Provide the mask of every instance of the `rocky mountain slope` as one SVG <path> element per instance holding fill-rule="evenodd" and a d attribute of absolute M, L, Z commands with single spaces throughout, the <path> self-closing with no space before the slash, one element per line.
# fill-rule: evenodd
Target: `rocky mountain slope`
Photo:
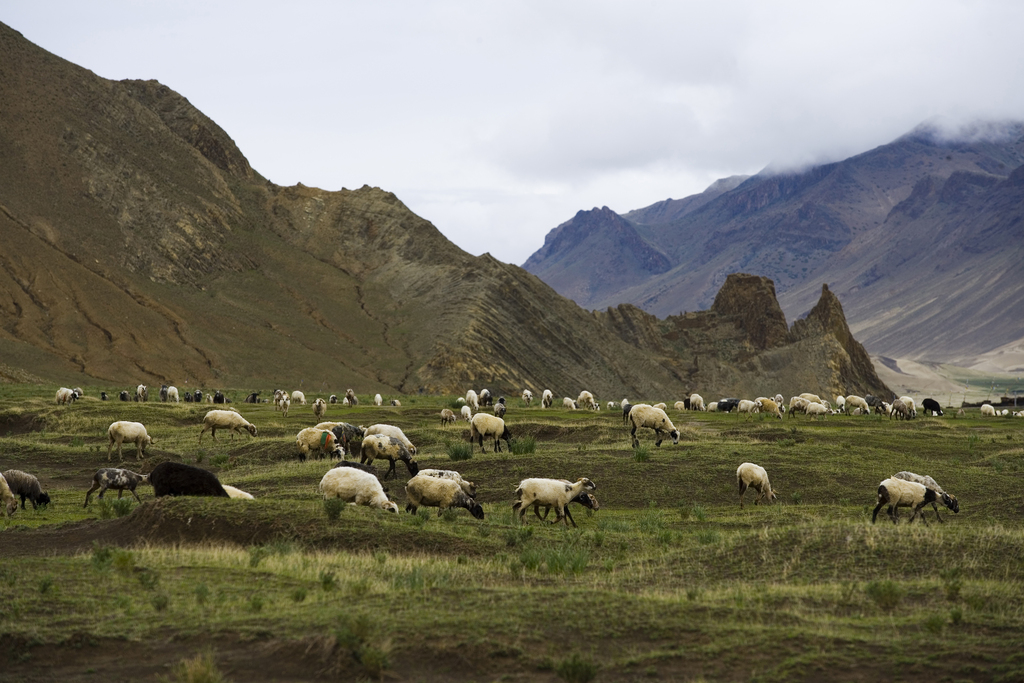
<path fill-rule="evenodd" d="M 662 321 L 631 306 L 599 314 L 586 311 L 519 267 L 462 252 L 392 194 L 376 188 L 334 191 L 274 185 L 253 169 L 229 135 L 177 93 L 154 81 L 110 81 L 49 54 L 0 23 L 0 331 L 4 379 L 36 377 L 59 382 L 173 383 L 183 388 L 299 386 L 316 391 L 457 392 L 488 386 L 499 393 L 548 388 L 567 396 L 586 388 L 603 397 L 677 397 L 696 388 L 707 393 L 886 390 L 875 375 L 857 364 L 860 357 L 844 323 L 790 331 L 780 317 L 766 336 L 744 310 L 744 296 L 781 317 L 770 283 L 726 289 L 732 304 L 699 318 Z"/>
<path fill-rule="evenodd" d="M 614 220 L 606 209 L 583 212 L 549 233 L 544 246 L 523 265 L 585 307 L 600 309 L 626 301 L 658 315 L 708 308 L 728 273 L 743 271 L 769 276 L 778 284 L 780 301 L 790 318 L 800 316 L 814 304 L 822 281 L 843 300 L 854 331 L 874 354 L 970 363 L 986 352 L 1024 339 L 1024 329 L 1019 325 L 1024 281 L 1024 184 L 1024 124 L 978 126 L 958 140 L 950 140 L 925 126 L 891 143 L 846 160 L 796 173 L 762 173 L 736 184 L 731 178 L 694 197 L 661 203 L 622 215 L 615 231 L 634 235 L 628 254 L 652 248 L 672 264 L 668 269 L 661 262 L 656 272 L 624 267 L 603 286 L 592 286 L 584 265 L 591 263 L 613 264 L 615 245 L 602 237 Z M 587 238 L 572 245 L 566 237 L 583 224 L 590 228 Z"/>

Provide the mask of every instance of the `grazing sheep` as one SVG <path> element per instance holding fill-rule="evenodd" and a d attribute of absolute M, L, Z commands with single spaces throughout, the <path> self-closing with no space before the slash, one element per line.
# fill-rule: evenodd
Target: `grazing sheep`
<path fill-rule="evenodd" d="M 955 513 L 959 513 L 959 505 L 956 497 L 945 492 L 941 486 L 931 477 L 926 475 L 920 475 L 907 471 L 902 471 L 895 474 L 892 478 L 916 482 L 923 485 L 927 488 L 934 490 L 939 496 L 944 505 Z M 936 501 L 932 501 L 932 505 L 939 523 L 943 522 L 939 513 Z M 924 516 L 922 511 L 922 520 Z"/>
<path fill-rule="evenodd" d="M 405 488 L 408 502 L 405 510 L 415 515 L 420 506 L 437 507 L 439 517 L 446 509 L 461 507 L 466 508 L 475 519 L 484 519 L 484 511 L 471 495 L 467 494 L 457 481 L 449 479 L 418 475 L 409 480 Z"/>
<path fill-rule="evenodd" d="M 917 482 L 893 478 L 888 478 L 880 483 L 877 490 L 877 505 L 874 509 L 871 523 L 875 523 L 878 512 L 884 505 L 888 505 L 887 513 L 894 524 L 898 524 L 898 507 L 909 507 L 913 510 L 909 523 L 920 514 L 921 509 L 927 504 L 935 501 L 939 496 L 937 492 Z M 926 519 L 921 515 L 922 521 L 927 524 Z"/>
<path fill-rule="evenodd" d="M 26 498 L 30 501 L 36 510 L 39 506 L 47 506 L 51 501 L 49 495 L 43 491 L 37 477 L 21 470 L 11 469 L 2 473 L 12 494 L 21 498 L 21 507 L 24 511 Z"/>
<path fill-rule="evenodd" d="M 667 409 L 667 404 L 663 402 L 656 404 L 653 406 L 663 411 Z"/>
<path fill-rule="evenodd" d="M 770 399 L 765 397 L 757 399 L 758 408 L 759 412 L 774 415 L 780 419 L 782 419 L 781 404 L 773 399 Z"/>
<path fill-rule="evenodd" d="M 724 398 L 717 401 L 717 412 L 723 412 L 730 413 L 738 407 L 739 399 L 735 398 Z"/>
<path fill-rule="evenodd" d="M 593 394 L 588 391 L 584 390 L 580 392 L 577 401 L 577 405 L 582 408 L 590 410 L 597 410 L 598 406 Z"/>
<path fill-rule="evenodd" d="M 758 409 L 758 405 L 755 401 L 744 399 L 739 401 L 737 405 L 737 413 L 754 413 Z"/>
<path fill-rule="evenodd" d="M 996 412 L 994 408 L 991 404 L 983 404 L 980 408 L 980 412 L 981 416 L 996 416 Z"/>
<path fill-rule="evenodd" d="M 144 385 L 141 384 L 137 386 L 134 398 L 134 402 L 144 402 L 148 401 L 148 388 Z"/>
<path fill-rule="evenodd" d="M 469 405 L 463 405 L 460 410 L 460 414 L 462 418 L 466 420 L 467 422 L 471 421 L 472 415 L 472 411 Z"/>
<path fill-rule="evenodd" d="M 326 422 L 314 426 L 318 429 L 330 429 L 344 449 L 346 453 L 354 453 L 355 449 L 351 446 L 354 442 L 363 438 L 365 431 L 362 427 L 343 422 Z"/>
<path fill-rule="evenodd" d="M 896 399 L 891 406 L 889 414 L 890 421 L 894 416 L 898 419 L 906 420 L 910 419 L 910 411 L 908 406 L 900 399 Z"/>
<path fill-rule="evenodd" d="M 472 410 L 477 411 L 479 410 L 479 398 L 475 390 L 470 389 L 467 392 L 465 399 L 467 404 Z"/>
<path fill-rule="evenodd" d="M 84 396 L 84 392 L 80 387 L 76 387 L 71 390 L 75 393 L 76 397 L 76 400 L 81 398 Z"/>
<path fill-rule="evenodd" d="M 83 507 L 87 507 L 92 493 L 99 489 L 99 498 L 102 499 L 107 489 L 113 489 L 118 491 L 118 499 L 122 497 L 123 491 L 127 489 L 136 499 L 141 504 L 141 500 L 136 491 L 136 487 L 142 483 L 148 483 L 149 476 L 136 473 L 125 469 L 115 468 L 102 468 L 94 474 L 92 486 L 87 493 Z"/>
<path fill-rule="evenodd" d="M 130 396 L 128 390 L 124 390 L 119 393 L 119 400 L 125 402 L 129 401 L 130 400 Z"/>
<path fill-rule="evenodd" d="M 521 397 L 525 405 L 529 407 L 533 399 L 533 393 L 528 389 L 524 389 L 522 393 Z"/>
<path fill-rule="evenodd" d="M 233 486 L 222 484 L 223 489 L 227 493 L 229 498 L 236 499 L 255 500 L 254 496 Z"/>
<path fill-rule="evenodd" d="M 708 403 L 706 408 L 707 412 L 717 412 L 718 410 L 718 402 L 716 401 Z"/>
<path fill-rule="evenodd" d="M 331 394 L 328 399 L 328 403 L 332 404 L 336 404 L 338 403 L 338 399 L 337 395 L 333 394 Z"/>
<path fill-rule="evenodd" d="M 736 473 L 741 509 L 744 505 L 743 497 L 748 487 L 752 488 L 759 493 L 755 498 L 754 502 L 755 506 L 759 501 L 764 500 L 769 503 L 777 499 L 777 495 L 773 492 L 765 468 L 752 463 L 744 462 L 738 468 Z"/>
<path fill-rule="evenodd" d="M 385 435 L 393 437 L 401 441 L 413 456 L 417 455 L 417 449 L 398 426 L 383 424 L 376 424 L 369 427 L 364 430 L 364 435 Z"/>
<path fill-rule="evenodd" d="M 245 398 L 242 402 L 249 404 L 256 404 L 260 403 L 259 396 L 259 392 L 250 392 Z"/>
<path fill-rule="evenodd" d="M 375 475 L 350 467 L 338 467 L 328 471 L 323 477 L 319 485 L 319 490 L 324 499 L 341 499 L 351 504 L 372 507 L 392 512 L 398 514 L 398 508 L 397 504 L 389 500 L 380 482 Z"/>
<path fill-rule="evenodd" d="M 636 449 L 639 445 L 639 439 L 636 434 L 638 428 L 651 428 L 656 434 L 656 448 L 660 446 L 666 435 L 670 437 L 674 444 L 678 444 L 679 433 L 663 410 L 644 404 L 633 405 L 629 413 L 629 419 L 632 425 L 631 431 L 632 447 Z"/>
<path fill-rule="evenodd" d="M 810 402 L 825 404 L 818 395 L 811 393 L 802 393 L 798 396 Z"/>
<path fill-rule="evenodd" d="M 317 398 L 313 403 L 312 407 L 315 419 L 322 420 L 326 413 L 327 407 L 326 401 L 321 398 Z"/>
<path fill-rule="evenodd" d="M 452 480 L 459 484 L 461 488 L 465 491 L 468 496 L 476 496 L 476 487 L 474 483 L 463 478 L 457 471 L 436 469 L 424 469 L 419 471 L 418 476 L 427 476 Z"/>
<path fill-rule="evenodd" d="M 499 439 L 503 439 L 508 447 L 511 435 L 503 419 L 483 413 L 479 413 L 472 417 L 471 423 L 470 444 L 478 441 L 483 452 L 487 452 L 483 444 L 484 438 L 494 438 L 494 452 L 501 452 Z"/>
<path fill-rule="evenodd" d="M 845 405 L 847 414 L 853 415 L 860 411 L 860 414 L 870 414 L 870 407 L 865 398 L 854 395 L 848 395 L 845 399 Z"/>
<path fill-rule="evenodd" d="M 480 391 L 479 396 L 479 405 L 483 407 L 489 407 L 493 406 L 493 398 L 490 390 L 485 388 Z"/>
<path fill-rule="evenodd" d="M 831 410 L 821 403 L 815 402 L 808 402 L 804 408 L 803 412 L 809 416 L 813 416 L 816 420 L 820 416 L 826 416 L 831 414 Z"/>
<path fill-rule="evenodd" d="M 392 399 L 389 404 L 393 407 L 401 407 L 401 403 L 399 399 Z"/>
<path fill-rule="evenodd" d="M 923 409 L 931 412 L 933 416 L 943 416 L 943 412 L 939 403 L 935 400 L 931 398 L 925 398 L 922 402 Z"/>
<path fill-rule="evenodd" d="M 542 408 L 551 408 L 553 403 L 553 394 L 549 389 L 545 389 L 542 394 Z"/>
<path fill-rule="evenodd" d="M 615 410 L 620 408 L 619 404 L 613 401 L 608 401 L 606 405 L 608 410 Z"/>
<path fill-rule="evenodd" d="M 445 408 L 441 410 L 441 426 L 446 427 L 451 424 L 456 424 L 456 417 L 452 410 Z"/>
<path fill-rule="evenodd" d="M 835 396 L 836 411 L 841 413 L 845 411 L 846 398 L 843 396 Z"/>
<path fill-rule="evenodd" d="M 306 405 L 306 401 L 303 391 L 296 390 L 291 393 L 291 401 L 299 405 Z"/>
<path fill-rule="evenodd" d="M 167 390 L 167 400 L 172 401 L 176 403 L 180 402 L 178 389 L 174 386 L 170 386 Z"/>
<path fill-rule="evenodd" d="M 203 434 L 209 429 L 214 442 L 216 439 L 216 429 L 230 429 L 233 437 L 236 432 L 240 434 L 244 428 L 253 438 L 257 435 L 257 428 L 246 420 L 234 410 L 217 410 L 209 410 L 203 418 L 203 427 L 199 436 L 199 443 L 201 444 Z"/>
<path fill-rule="evenodd" d="M 0 473 L 0 498 L 4 503 L 7 516 L 10 517 L 17 511 L 18 507 L 17 501 L 3 475 Z"/>
<path fill-rule="evenodd" d="M 148 434 L 145 427 L 142 423 L 125 421 L 118 421 L 111 424 L 108 428 L 108 451 L 107 458 L 109 462 L 113 447 L 116 443 L 119 459 L 123 461 L 122 444 L 126 441 L 135 443 L 137 460 L 141 460 L 145 450 L 154 440 Z"/>
<path fill-rule="evenodd" d="M 153 486 L 156 497 L 171 496 L 192 496 L 229 497 L 216 476 L 212 473 L 203 469 L 171 461 L 167 461 L 157 465 L 149 475 L 149 481 Z"/>
<path fill-rule="evenodd" d="M 304 462 L 310 453 L 318 453 L 317 457 L 326 456 L 337 459 L 344 459 L 345 452 L 335 434 L 331 430 L 312 427 L 301 430 L 296 437 L 296 446 L 300 462 Z"/>
<path fill-rule="evenodd" d="M 678 411 L 682 412 L 687 410 L 687 403 L 684 399 L 683 401 L 676 401 L 673 407 Z"/>
<path fill-rule="evenodd" d="M 383 405 L 383 401 L 382 397 L 379 393 L 374 396 L 373 400 L 373 404 L 376 406 L 381 406 Z"/>
<path fill-rule="evenodd" d="M 537 478 L 522 479 L 515 493 L 516 499 L 512 506 L 513 511 L 519 511 L 519 520 L 522 524 L 525 513 L 529 507 L 548 506 L 555 508 L 556 518 L 551 524 L 561 522 L 567 526 L 565 509 L 569 501 L 584 491 L 591 491 L 596 490 L 596 484 L 584 477 L 571 484 L 564 480 Z"/>
<path fill-rule="evenodd" d="M 563 408 L 570 410 L 576 410 L 577 406 L 575 401 L 569 397 L 563 397 Z"/>
<path fill-rule="evenodd" d="M 703 398 L 699 394 L 693 393 L 689 398 L 689 402 L 690 410 L 699 411 L 704 411 L 706 410 Z"/>
<path fill-rule="evenodd" d="M 916 404 L 913 398 L 909 396 L 902 396 L 898 399 L 901 401 L 907 406 L 909 417 L 909 419 L 914 419 L 917 415 Z"/>
<path fill-rule="evenodd" d="M 60 387 L 56 393 L 56 404 L 61 405 L 66 405 L 75 401 L 78 397 L 76 393 L 72 389 L 64 387 Z"/>
<path fill-rule="evenodd" d="M 810 401 L 799 396 L 792 396 L 788 406 L 788 414 L 792 417 L 799 413 L 806 413 L 807 406 L 810 404 Z"/>
<path fill-rule="evenodd" d="M 369 465 L 376 459 L 387 459 L 390 463 L 390 468 L 385 472 L 384 480 L 390 475 L 397 477 L 396 468 L 396 460 L 403 460 L 411 476 L 417 475 L 419 471 L 419 466 L 412 458 L 409 450 L 403 442 L 397 438 L 383 434 L 366 434 L 362 442 L 360 462 Z"/>

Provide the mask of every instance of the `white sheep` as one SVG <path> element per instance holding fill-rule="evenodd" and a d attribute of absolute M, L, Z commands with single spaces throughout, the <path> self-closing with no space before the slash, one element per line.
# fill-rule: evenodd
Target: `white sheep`
<path fill-rule="evenodd" d="M 888 505 L 887 513 L 894 524 L 898 524 L 898 507 L 912 507 L 912 514 L 908 523 L 920 514 L 921 510 L 926 504 L 934 502 L 939 496 L 937 492 L 917 482 L 893 478 L 888 478 L 880 483 L 877 490 L 877 505 L 874 509 L 871 523 L 875 523 L 879 511 L 884 505 Z M 926 519 L 921 515 L 922 521 L 927 524 Z"/>
<path fill-rule="evenodd" d="M 462 418 L 466 420 L 467 422 L 471 421 L 472 415 L 472 411 L 469 405 L 463 405 L 460 410 L 460 414 Z"/>
<path fill-rule="evenodd" d="M 522 523 L 526 510 L 531 507 L 545 506 L 554 507 L 556 514 L 556 518 L 551 524 L 561 522 L 567 527 L 565 510 L 568 502 L 584 491 L 591 491 L 596 490 L 596 485 L 589 479 L 584 477 L 571 484 L 563 480 L 540 478 L 531 478 L 522 480 L 515 493 L 517 500 L 512 504 L 513 511 L 518 510 L 520 523 Z"/>
<path fill-rule="evenodd" d="M 990 404 L 983 404 L 980 408 L 980 416 L 996 416 L 996 412 L 994 407 Z"/>
<path fill-rule="evenodd" d="M 11 518 L 18 508 L 18 504 L 6 480 L 2 474 L 0 474 L 0 499 L 4 503 L 7 516 Z"/>
<path fill-rule="evenodd" d="M 176 386 L 170 386 L 167 391 L 168 402 L 172 400 L 176 403 L 180 403 L 179 392 Z"/>
<path fill-rule="evenodd" d="M 274 399 L 275 411 L 276 411 L 281 409 L 281 403 L 284 398 L 288 397 L 288 393 L 283 390 L 278 389 L 274 391 Z"/>
<path fill-rule="evenodd" d="M 323 477 L 319 485 L 319 490 L 324 499 L 341 499 L 351 504 L 373 507 L 392 512 L 399 513 L 397 504 L 389 500 L 379 480 L 375 475 L 351 467 L 339 467 L 329 470 Z"/>
<path fill-rule="evenodd" d="M 389 404 L 393 407 L 401 407 L 401 403 L 399 399 L 395 398 L 397 399 L 392 399 Z"/>
<path fill-rule="evenodd" d="M 332 404 L 336 404 L 338 403 L 338 399 L 336 394 L 331 394 L 328 399 L 328 403 Z"/>
<path fill-rule="evenodd" d="M 870 414 L 870 408 L 866 400 L 860 396 L 852 395 L 847 395 L 844 402 L 846 411 L 849 415 L 858 414 L 854 411 L 860 411 L 860 414 Z"/>
<path fill-rule="evenodd" d="M 667 409 L 667 404 L 663 402 L 657 404 L 654 404 L 653 408 L 654 407 L 664 411 Z"/>
<path fill-rule="evenodd" d="M 315 419 L 322 420 L 326 413 L 327 408 L 327 404 L 325 400 L 321 398 L 317 398 L 313 403 L 312 407 Z"/>
<path fill-rule="evenodd" d="M 570 410 L 576 410 L 577 408 L 576 403 L 569 397 L 563 397 L 563 408 Z"/>
<path fill-rule="evenodd" d="M 813 416 L 816 420 L 818 416 L 826 416 L 831 414 L 831 410 L 821 403 L 815 402 L 810 402 L 806 404 L 804 411 L 808 416 Z"/>
<path fill-rule="evenodd" d="M 699 411 L 705 411 L 706 409 L 703 398 L 699 394 L 693 393 L 690 397 L 690 410 Z"/>
<path fill-rule="evenodd" d="M 784 399 L 781 393 L 777 393 L 773 399 L 777 405 L 781 407 L 784 403 Z"/>
<path fill-rule="evenodd" d="M 344 459 L 345 451 L 338 441 L 336 435 L 329 429 L 311 427 L 301 430 L 296 437 L 296 446 L 300 462 L 304 462 L 311 453 L 316 453 L 335 458 Z"/>
<path fill-rule="evenodd" d="M 279 407 L 282 413 L 282 417 L 287 417 L 290 408 L 291 402 L 290 398 L 286 395 L 280 400 Z"/>
<path fill-rule="evenodd" d="M 408 501 L 406 511 L 415 514 L 420 506 L 438 507 L 438 517 L 447 509 L 455 507 L 462 507 L 468 510 L 472 516 L 478 519 L 484 519 L 484 511 L 472 496 L 468 495 L 459 483 L 451 479 L 420 475 L 410 478 L 405 488 Z"/>
<path fill-rule="evenodd" d="M 348 402 L 347 405 L 353 406 L 357 406 L 359 402 L 357 397 L 354 392 L 352 388 L 347 389 L 345 398 Z"/>
<path fill-rule="evenodd" d="M 553 403 L 553 393 L 549 389 L 545 389 L 542 394 L 542 408 L 551 408 Z"/>
<path fill-rule="evenodd" d="M 306 401 L 303 391 L 296 390 L 291 393 L 291 401 L 299 405 L 306 405 Z"/>
<path fill-rule="evenodd" d="M 927 488 L 934 490 L 940 497 L 943 504 L 955 513 L 959 513 L 959 505 L 956 497 L 945 492 L 941 486 L 930 476 L 926 475 L 920 475 L 907 471 L 902 471 L 895 474 L 892 478 L 916 482 L 923 485 Z M 939 514 L 936 501 L 932 501 L 932 505 L 939 523 L 943 522 Z"/>
<path fill-rule="evenodd" d="M 769 503 L 777 499 L 777 495 L 772 489 L 765 468 L 752 463 L 744 462 L 738 468 L 736 473 L 741 509 L 744 505 L 744 494 L 749 486 L 759 493 L 754 500 L 755 506 L 759 501 L 764 500 Z"/>
<path fill-rule="evenodd" d="M 373 435 L 384 435 L 396 438 L 403 443 L 412 456 L 417 454 L 417 449 L 399 427 L 385 424 L 376 424 L 369 427 L 364 430 L 364 436 Z"/>
<path fill-rule="evenodd" d="M 446 427 L 450 424 L 456 424 L 456 417 L 452 410 L 448 408 L 442 409 L 440 414 L 441 420 L 441 426 Z"/>
<path fill-rule="evenodd" d="M 908 396 L 902 396 L 898 399 L 901 401 L 907 406 L 909 413 L 909 418 L 914 418 L 917 416 L 916 403 L 912 397 Z"/>
<path fill-rule="evenodd" d="M 383 402 L 382 395 L 378 393 L 374 395 L 373 404 L 376 406 L 382 406 Z"/>
<path fill-rule="evenodd" d="M 840 412 L 845 412 L 846 397 L 839 395 L 841 396 L 835 396 L 836 411 L 842 413 Z"/>
<path fill-rule="evenodd" d="M 485 438 L 493 438 L 494 444 L 494 452 L 501 452 L 499 439 L 504 440 L 508 447 L 511 436 L 509 431 L 502 418 L 478 412 L 471 421 L 470 444 L 478 441 L 483 452 L 486 452 L 483 442 Z"/>
<path fill-rule="evenodd" d="M 718 407 L 718 403 L 716 400 L 715 402 L 711 402 L 707 404 L 706 409 L 707 412 L 717 412 Z"/>
<path fill-rule="evenodd" d="M 144 402 L 148 401 L 148 390 L 146 385 L 139 384 L 136 388 L 135 396 L 134 400 L 137 402 Z"/>
<path fill-rule="evenodd" d="M 533 400 L 533 393 L 528 389 L 524 389 L 521 396 L 523 401 L 528 408 Z"/>
<path fill-rule="evenodd" d="M 207 412 L 203 420 L 203 427 L 199 436 L 199 443 L 201 444 L 203 435 L 207 430 L 211 430 L 211 435 L 216 442 L 216 429 L 231 429 L 233 439 L 235 432 L 241 434 L 244 428 L 253 438 L 257 435 L 257 428 L 234 410 L 225 410 L 215 409 Z"/>
<path fill-rule="evenodd" d="M 255 498 L 250 494 L 235 487 L 225 484 L 221 484 L 224 491 L 228 494 L 229 498 L 236 499 L 254 500 Z"/>
<path fill-rule="evenodd" d="M 126 421 L 118 421 L 112 423 L 108 428 L 108 450 L 107 459 L 110 460 L 112 450 L 116 444 L 120 461 L 123 460 L 122 445 L 125 441 L 135 443 L 137 459 L 141 460 L 145 450 L 154 440 L 148 434 L 146 428 L 142 423 Z"/>
<path fill-rule="evenodd" d="M 607 405 L 607 409 L 611 411 L 620 409 L 620 404 L 617 403 L 613 401 L 608 401 L 606 405 Z"/>
<path fill-rule="evenodd" d="M 577 404 L 581 409 L 596 410 L 598 409 L 597 403 L 592 393 L 588 391 L 584 390 L 581 391 L 577 400 Z"/>
<path fill-rule="evenodd" d="M 685 401 L 676 401 L 674 404 L 674 409 L 683 413 L 686 409 L 686 405 L 687 405 Z"/>
<path fill-rule="evenodd" d="M 387 459 L 391 465 L 384 475 L 385 480 L 389 475 L 398 477 L 395 469 L 397 460 L 403 460 L 411 476 L 417 475 L 419 470 L 418 463 L 412 459 L 409 450 L 403 442 L 397 438 L 383 434 L 365 435 L 361 444 L 361 464 L 371 465 L 375 459 Z"/>
<path fill-rule="evenodd" d="M 66 387 L 62 387 L 57 390 L 55 398 L 58 405 L 65 405 L 74 402 L 78 397 L 74 390 Z"/>
<path fill-rule="evenodd" d="M 798 396 L 810 402 L 825 404 L 818 395 L 811 393 L 802 393 Z"/>
<path fill-rule="evenodd" d="M 755 413 L 759 408 L 758 404 L 752 400 L 742 399 L 737 405 L 737 413 Z"/>
<path fill-rule="evenodd" d="M 798 396 L 793 396 L 790 400 L 788 408 L 788 414 L 792 417 L 799 413 L 806 413 L 806 409 L 810 402 L 809 400 Z"/>
<path fill-rule="evenodd" d="M 639 440 L 636 434 L 638 428 L 650 428 L 655 431 L 656 439 L 655 445 L 659 448 L 666 435 L 670 437 L 674 444 L 678 444 L 679 433 L 663 410 L 644 404 L 633 405 L 628 416 L 632 426 L 631 431 L 632 447 L 636 449 L 639 445 Z"/>
<path fill-rule="evenodd" d="M 418 476 L 426 476 L 445 479 L 449 479 L 458 483 L 463 490 L 470 496 L 476 496 L 476 487 L 474 483 L 463 478 L 459 472 L 452 470 L 430 469 L 424 469 L 419 471 Z"/>
<path fill-rule="evenodd" d="M 467 392 L 465 400 L 466 400 L 466 403 L 472 410 L 477 411 L 479 410 L 479 398 L 475 390 L 470 389 Z"/>

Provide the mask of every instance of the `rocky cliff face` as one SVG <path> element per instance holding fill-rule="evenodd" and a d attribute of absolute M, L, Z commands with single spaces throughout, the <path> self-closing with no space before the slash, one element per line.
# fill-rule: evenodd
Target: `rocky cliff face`
<path fill-rule="evenodd" d="M 761 278 L 728 279 L 716 312 L 661 320 L 630 305 L 595 314 L 582 309 L 521 268 L 461 251 L 391 193 L 371 187 L 333 192 L 302 186 L 280 187 L 259 176 L 227 133 L 172 90 L 152 81 L 109 82 L 47 53 L 0 24 L 0 276 L 0 349 L 6 362 L 0 377 L 38 376 L 58 382 L 171 383 L 183 388 L 288 386 L 322 391 L 461 392 L 472 386 L 512 395 L 525 387 L 573 396 L 585 387 L 600 396 L 675 397 L 698 387 L 711 394 L 755 386 L 752 376 L 770 366 L 773 391 L 824 390 L 806 357 L 785 355 L 791 346 L 817 343 L 813 333 L 789 343 L 772 283 Z M 657 270 L 664 262 L 635 234 L 623 229 L 620 243 L 642 267 Z M 616 220 L 612 212 L 600 212 L 596 219 Z M 845 382 L 842 370 L 827 381 Z"/>

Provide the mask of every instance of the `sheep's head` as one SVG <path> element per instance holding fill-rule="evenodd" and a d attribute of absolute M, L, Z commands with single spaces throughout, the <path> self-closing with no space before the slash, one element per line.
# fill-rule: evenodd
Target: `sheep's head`
<path fill-rule="evenodd" d="M 257 434 L 257 428 L 252 423 L 246 425 L 246 429 L 251 435 L 255 437 Z"/>
<path fill-rule="evenodd" d="M 596 490 L 596 484 L 587 478 L 583 477 L 577 480 L 577 483 L 583 483 L 583 490 L 589 491 Z"/>
<path fill-rule="evenodd" d="M 36 505 L 41 506 L 48 506 L 51 502 L 51 497 L 45 492 L 41 492 L 35 501 Z"/>
<path fill-rule="evenodd" d="M 959 513 L 959 505 L 956 497 L 943 492 L 941 495 L 942 501 L 944 505 L 955 513 Z"/>
<path fill-rule="evenodd" d="M 13 499 L 8 500 L 6 504 L 6 513 L 9 518 L 18 510 L 18 506 L 17 501 Z"/>
<path fill-rule="evenodd" d="M 599 510 L 600 506 L 596 498 L 591 494 L 586 492 L 582 492 L 573 499 L 573 500 L 592 510 Z"/>
<path fill-rule="evenodd" d="M 467 509 L 473 517 L 480 520 L 484 519 L 484 512 L 480 504 L 476 503 L 475 499 L 470 498 L 467 502 L 466 507 Z"/>
<path fill-rule="evenodd" d="M 382 509 L 386 511 L 392 512 L 397 514 L 399 511 L 398 507 L 396 503 L 392 501 L 386 501 L 381 504 Z"/>
<path fill-rule="evenodd" d="M 678 444 L 679 438 L 679 432 L 677 429 L 673 429 L 670 433 L 670 437 L 672 438 L 673 444 Z"/>

